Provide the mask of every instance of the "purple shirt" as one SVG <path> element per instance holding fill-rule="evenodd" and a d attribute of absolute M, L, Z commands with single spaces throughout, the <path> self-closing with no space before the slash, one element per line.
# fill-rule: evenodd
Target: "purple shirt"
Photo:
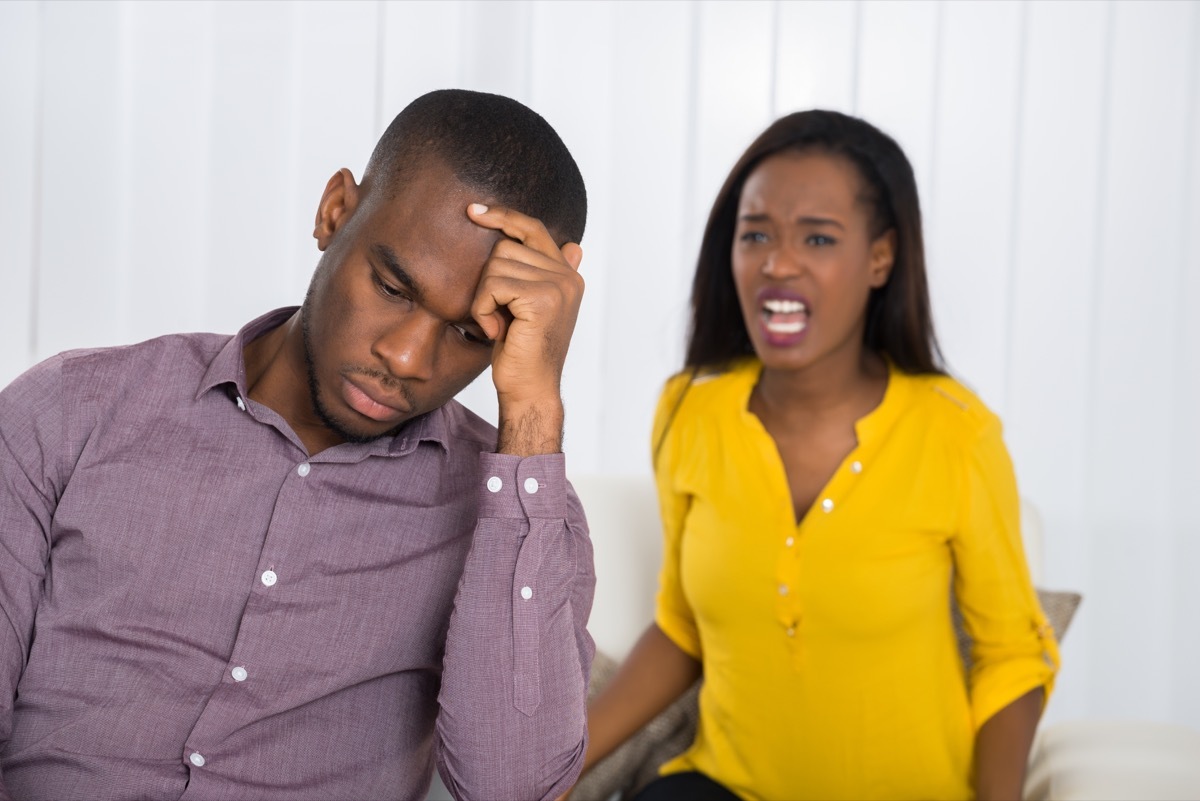
<path fill-rule="evenodd" d="M 594 646 L 585 629 L 594 585 L 591 548 L 582 511 L 566 481 L 562 454 L 522 458 L 495 454 L 496 430 L 455 402 L 410 422 L 397 434 L 365 444 L 339 444 L 312 457 L 278 413 L 247 398 L 242 346 L 292 315 L 288 308 L 263 316 L 234 337 L 200 334 L 170 336 L 129 347 L 65 353 L 36 366 L 0 394 L 0 779 L 16 799 L 418 799 L 427 792 L 435 761 L 455 796 L 491 800 L 553 798 L 572 785 L 585 749 L 585 690 Z"/>

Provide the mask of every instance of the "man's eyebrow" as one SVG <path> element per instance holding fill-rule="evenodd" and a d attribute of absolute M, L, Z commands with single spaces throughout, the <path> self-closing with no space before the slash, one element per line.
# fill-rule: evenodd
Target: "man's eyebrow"
<path fill-rule="evenodd" d="M 393 250 L 385 244 L 376 244 L 371 246 L 371 252 L 403 287 L 411 294 L 414 300 L 421 300 L 423 293 L 422 288 L 401 265 L 400 261 Z"/>

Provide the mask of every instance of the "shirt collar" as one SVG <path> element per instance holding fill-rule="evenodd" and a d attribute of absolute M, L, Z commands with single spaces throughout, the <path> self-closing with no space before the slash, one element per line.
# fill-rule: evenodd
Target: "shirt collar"
<path fill-rule="evenodd" d="M 273 310 L 248 323 L 224 345 L 210 364 L 201 381 L 195 396 L 197 400 L 206 393 L 216 388 L 222 388 L 228 393 L 232 389 L 231 402 L 248 396 L 244 356 L 244 346 L 288 321 L 300 308 L 293 306 Z M 421 441 L 435 441 L 448 453 L 449 429 L 446 410 L 441 406 L 408 422 L 393 436 L 379 438 L 368 443 L 356 444 L 343 443 L 322 453 L 335 457 L 337 451 L 356 460 L 365 456 L 376 455 L 397 456 L 411 453 Z"/>
<path fill-rule="evenodd" d="M 908 408 L 912 389 L 913 378 L 902 371 L 885 355 L 888 371 L 888 381 L 884 395 L 879 405 L 858 420 L 855 425 L 855 432 L 860 445 L 884 436 Z M 763 368 L 758 358 L 751 357 L 735 363 L 730 369 L 733 379 L 733 386 L 742 414 L 750 415 L 748 405 L 751 393 L 758 382 Z"/>

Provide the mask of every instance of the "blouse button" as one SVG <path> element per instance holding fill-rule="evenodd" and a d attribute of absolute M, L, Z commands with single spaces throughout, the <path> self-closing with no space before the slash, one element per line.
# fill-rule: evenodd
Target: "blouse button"
<path fill-rule="evenodd" d="M 851 464 L 850 468 L 852 473 L 857 474 L 861 474 L 863 467 L 861 462 L 856 460 Z"/>
<path fill-rule="evenodd" d="M 794 537 L 788 536 L 785 541 L 785 546 L 791 548 L 794 544 Z"/>
<path fill-rule="evenodd" d="M 834 503 L 832 499 L 827 498 L 822 501 L 822 508 L 825 513 L 831 513 L 834 507 Z"/>

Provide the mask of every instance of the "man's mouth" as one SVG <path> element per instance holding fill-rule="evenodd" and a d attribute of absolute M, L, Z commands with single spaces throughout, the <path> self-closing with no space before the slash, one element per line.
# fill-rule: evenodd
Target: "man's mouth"
<path fill-rule="evenodd" d="M 394 400 L 380 393 L 374 388 L 361 379 L 355 380 L 343 375 L 342 387 L 344 400 L 351 408 L 364 416 L 381 423 L 394 423 L 402 419 L 410 410 L 403 400 Z"/>

